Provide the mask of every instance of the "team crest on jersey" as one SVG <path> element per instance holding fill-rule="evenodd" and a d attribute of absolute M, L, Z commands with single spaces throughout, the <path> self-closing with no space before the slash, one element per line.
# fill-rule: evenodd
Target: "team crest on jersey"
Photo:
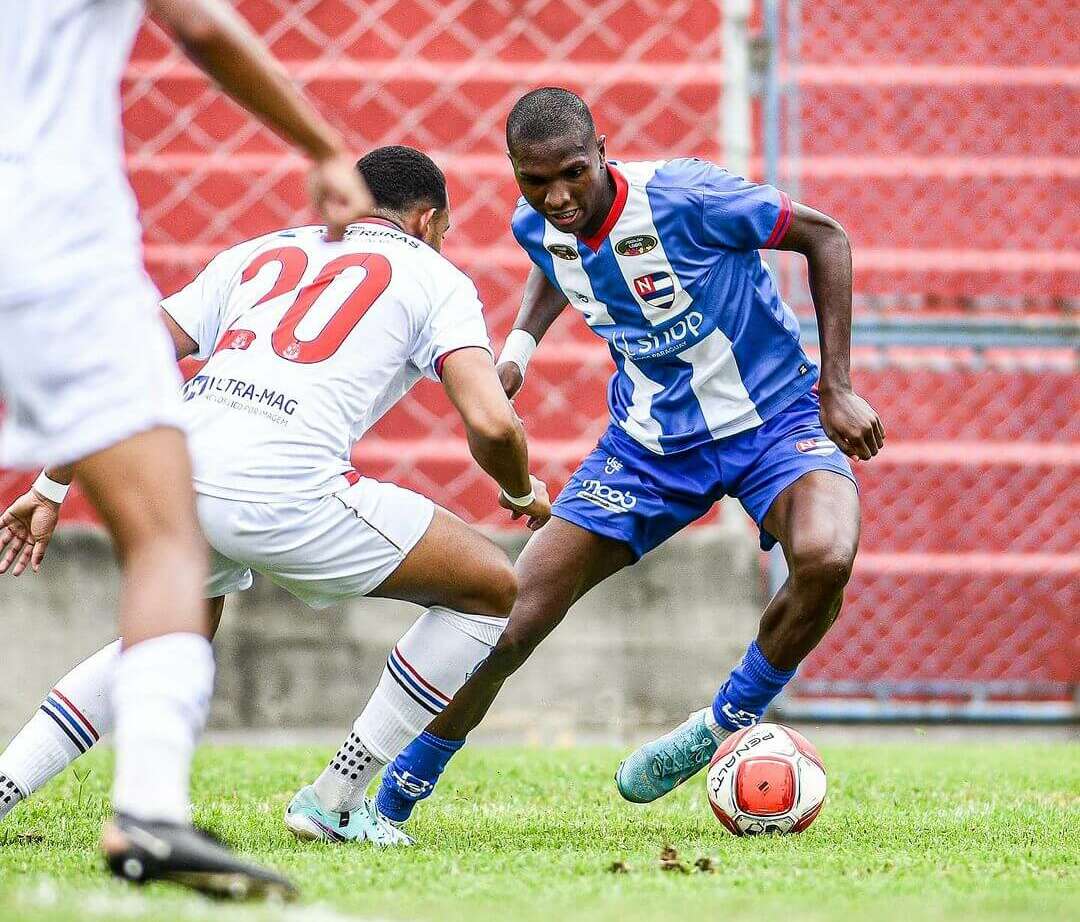
<path fill-rule="evenodd" d="M 650 252 L 660 243 L 656 237 L 646 234 L 640 234 L 624 238 L 616 244 L 615 249 L 618 254 L 624 256 L 638 256 Z"/>
<path fill-rule="evenodd" d="M 795 446 L 798 451 L 803 453 L 821 456 L 830 455 L 838 450 L 836 444 L 826 437 L 816 437 L 798 441 Z"/>
<path fill-rule="evenodd" d="M 636 293 L 640 298 L 651 306 L 657 308 L 670 308 L 676 300 L 676 289 L 673 276 L 666 272 L 658 272 L 636 278 L 633 283 Z"/>
<path fill-rule="evenodd" d="M 554 243 L 547 246 L 546 249 L 553 255 L 561 259 L 570 261 L 579 259 L 579 255 L 577 251 L 574 247 L 564 244 Z"/>
<path fill-rule="evenodd" d="M 214 355 L 224 350 L 247 350 L 256 339 L 256 334 L 252 331 L 244 329 L 230 329 L 221 338 L 214 350 Z"/>

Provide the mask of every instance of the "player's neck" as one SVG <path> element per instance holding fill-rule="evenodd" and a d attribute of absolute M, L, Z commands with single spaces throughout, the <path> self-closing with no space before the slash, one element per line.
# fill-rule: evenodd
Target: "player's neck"
<path fill-rule="evenodd" d="M 384 212 L 375 212 L 377 213 L 367 218 L 362 219 L 356 223 L 372 222 L 390 225 L 396 228 L 406 235 L 413 236 L 405 227 L 400 218 L 394 215 Z"/>

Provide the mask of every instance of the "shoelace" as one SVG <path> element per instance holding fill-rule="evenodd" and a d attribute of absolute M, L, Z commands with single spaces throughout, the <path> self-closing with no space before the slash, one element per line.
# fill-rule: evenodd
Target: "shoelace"
<path fill-rule="evenodd" d="M 709 756 L 710 744 L 708 740 L 701 739 L 684 748 L 677 742 L 672 743 L 670 749 L 663 750 L 654 757 L 652 766 L 654 774 L 661 779 L 671 774 L 677 774 L 689 769 L 703 764 Z"/>
<path fill-rule="evenodd" d="M 378 841 L 389 844 L 407 839 L 407 835 L 380 813 L 372 801 L 366 803 L 368 815 L 378 833 Z"/>

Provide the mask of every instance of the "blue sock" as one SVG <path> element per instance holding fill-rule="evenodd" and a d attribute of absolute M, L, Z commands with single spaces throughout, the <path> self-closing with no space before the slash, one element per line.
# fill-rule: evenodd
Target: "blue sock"
<path fill-rule="evenodd" d="M 465 745 L 465 740 L 445 740 L 425 731 L 406 747 L 385 770 L 376 800 L 379 811 L 390 820 L 400 823 L 408 819 L 416 803 L 431 794 L 439 778 L 452 756 Z"/>
<path fill-rule="evenodd" d="M 730 731 L 735 731 L 754 724 L 761 718 L 766 708 L 795 674 L 795 668 L 789 671 L 779 670 L 769 663 L 755 640 L 749 646 L 742 660 L 732 671 L 727 681 L 722 685 L 715 698 L 712 707 L 714 717 L 719 726 Z"/>

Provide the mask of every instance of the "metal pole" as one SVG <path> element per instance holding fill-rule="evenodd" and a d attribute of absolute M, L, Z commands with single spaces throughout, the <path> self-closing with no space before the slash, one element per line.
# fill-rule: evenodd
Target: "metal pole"
<path fill-rule="evenodd" d="M 779 0 L 764 0 L 764 31 L 768 54 L 765 76 L 763 107 L 763 149 L 765 182 L 776 185 L 780 183 L 779 166 L 780 136 L 780 90 L 777 54 L 779 47 Z"/>
<path fill-rule="evenodd" d="M 751 92 L 751 76 L 748 22 L 751 10 L 751 0 L 722 0 L 722 52 L 724 67 L 724 84 L 722 94 L 722 112 L 723 154 L 725 166 L 732 172 L 746 177 L 750 167 L 752 119 L 750 102 Z"/>

